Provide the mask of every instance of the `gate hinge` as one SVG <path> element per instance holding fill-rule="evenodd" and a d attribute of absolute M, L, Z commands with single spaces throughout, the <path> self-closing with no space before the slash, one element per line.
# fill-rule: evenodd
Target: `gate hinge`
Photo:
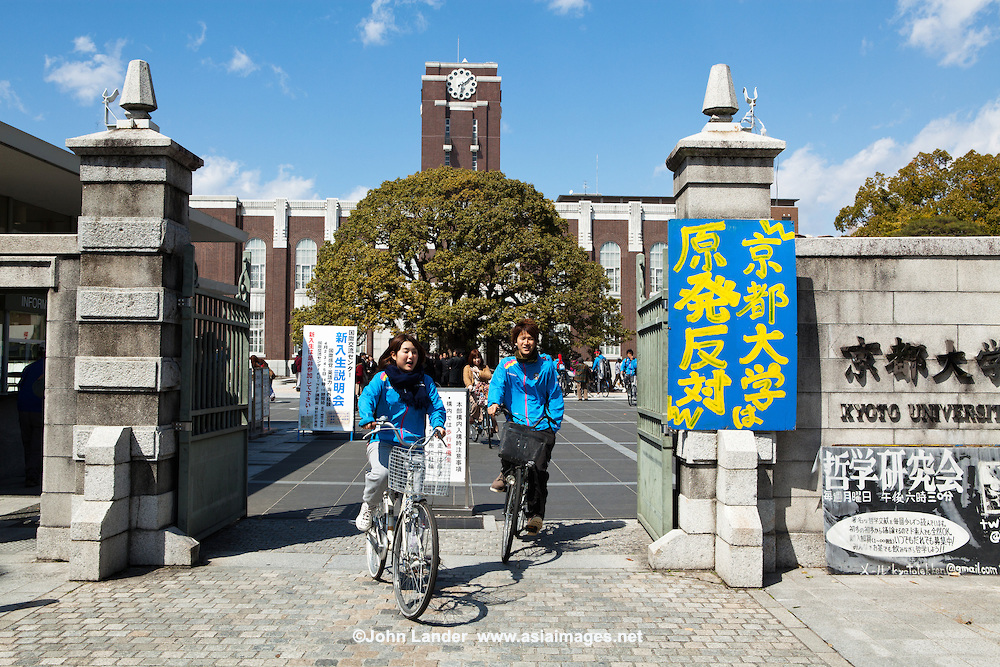
<path fill-rule="evenodd" d="M 192 421 L 186 421 L 184 422 L 174 422 L 173 425 L 174 430 L 179 431 L 183 431 L 188 432 L 192 431 Z"/>
<path fill-rule="evenodd" d="M 187 307 L 194 307 L 194 301 L 192 297 L 178 297 L 178 307 L 182 308 Z"/>

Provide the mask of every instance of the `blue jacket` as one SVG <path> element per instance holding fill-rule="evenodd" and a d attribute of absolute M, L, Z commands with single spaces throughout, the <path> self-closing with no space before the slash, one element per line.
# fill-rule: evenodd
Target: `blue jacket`
<path fill-rule="evenodd" d="M 392 386 L 385 371 L 380 371 L 362 391 L 358 401 L 358 409 L 362 426 L 372 422 L 379 417 L 385 417 L 398 428 L 402 428 L 404 441 L 408 443 L 424 437 L 426 420 L 429 415 L 432 428 L 444 427 L 446 419 L 446 410 L 433 381 L 428 375 L 424 375 L 423 381 L 432 404 L 428 410 L 421 410 L 405 404 L 400 400 L 400 396 Z M 392 431 L 384 430 L 377 435 L 378 439 L 384 441 L 395 441 L 396 437 Z"/>
<path fill-rule="evenodd" d="M 559 386 L 557 369 L 551 357 L 539 353 L 538 361 L 530 363 L 519 363 L 514 356 L 502 359 L 494 372 L 490 383 L 487 404 L 502 404 L 510 411 L 514 422 L 540 430 L 550 428 L 557 432 L 561 426 L 564 412 L 564 401 L 562 391 Z"/>
<path fill-rule="evenodd" d="M 622 372 L 626 375 L 635 375 L 637 367 L 637 358 L 630 359 L 626 358 L 622 363 Z"/>

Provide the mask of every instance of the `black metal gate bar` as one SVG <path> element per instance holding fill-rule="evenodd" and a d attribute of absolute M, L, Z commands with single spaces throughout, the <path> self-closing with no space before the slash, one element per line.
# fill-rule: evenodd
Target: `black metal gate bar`
<path fill-rule="evenodd" d="M 200 539 L 246 515 L 247 475 L 249 320 L 249 255 L 244 253 L 243 268 L 235 296 L 199 285 L 193 245 L 185 252 L 183 297 L 181 304 L 183 337 L 181 398 L 179 443 L 178 527 L 193 538 Z"/>

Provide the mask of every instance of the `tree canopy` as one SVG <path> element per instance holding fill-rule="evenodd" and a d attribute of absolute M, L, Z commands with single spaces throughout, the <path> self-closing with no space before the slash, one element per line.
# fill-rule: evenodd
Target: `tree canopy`
<path fill-rule="evenodd" d="M 608 295 L 609 282 L 601 266 L 593 262 L 568 234 L 568 224 L 557 215 L 554 205 L 529 184 L 506 178 L 502 173 L 440 167 L 388 182 L 369 192 L 336 232 L 333 243 L 324 243 L 319 252 L 314 277 L 308 289 L 316 304 L 293 313 L 293 332 L 300 338 L 303 325 L 354 325 L 363 330 L 382 329 L 414 331 L 422 340 L 437 340 L 446 347 L 488 345 L 506 341 L 512 323 L 523 316 L 538 321 L 547 352 L 566 351 L 575 343 L 590 346 L 619 341 L 632 333 L 622 329 L 619 301 Z"/>
<path fill-rule="evenodd" d="M 858 191 L 853 204 L 841 209 L 835 220 L 835 229 L 856 236 L 881 236 L 898 235 L 907 223 L 920 219 L 951 218 L 963 224 L 935 225 L 937 232 L 955 231 L 959 235 L 966 235 L 971 229 L 985 235 L 1000 235 L 1000 155 L 980 154 L 973 150 L 955 160 L 944 150 L 937 149 L 931 153 L 921 153 L 889 179 L 880 172 L 867 179 Z"/>

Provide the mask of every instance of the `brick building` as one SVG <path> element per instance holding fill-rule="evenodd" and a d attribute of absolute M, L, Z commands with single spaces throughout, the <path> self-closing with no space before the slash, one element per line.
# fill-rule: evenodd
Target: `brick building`
<path fill-rule="evenodd" d="M 501 77 L 497 76 L 497 63 L 463 63 L 426 62 L 421 89 L 421 170 L 444 166 L 477 170 L 500 170 Z"/>
<path fill-rule="evenodd" d="M 317 251 L 324 241 L 331 241 L 343 218 L 349 216 L 357 202 L 330 199 L 313 201 L 265 200 L 240 200 L 235 197 L 191 196 L 190 205 L 247 232 L 249 239 L 244 247 L 252 253 L 251 330 L 251 352 L 266 357 L 275 372 L 288 372 L 294 353 L 288 321 L 294 308 L 307 304 L 305 289 L 315 267 Z M 501 79 L 496 63 L 461 63 L 427 62 L 421 80 L 421 170 L 443 166 L 481 170 L 500 170 Z M 673 196 L 610 196 L 578 194 L 559 196 L 555 203 L 557 212 L 569 223 L 570 232 L 593 260 L 603 265 L 612 285 L 612 292 L 621 299 L 624 325 L 634 332 L 636 307 L 635 283 L 636 259 L 640 252 L 647 256 L 646 289 L 662 287 L 663 264 L 667 235 L 667 221 L 676 216 Z M 233 276 L 212 274 L 215 266 L 231 267 L 239 246 L 222 247 L 214 243 L 199 250 L 199 265 L 207 277 L 232 283 Z M 792 221 L 797 231 L 798 211 L 793 199 L 772 200 L 772 218 Z M 368 352 L 379 354 L 388 337 L 384 331 L 368 335 Z M 636 349 L 635 339 L 604 347 L 609 357 L 616 357 L 629 348 Z"/>

